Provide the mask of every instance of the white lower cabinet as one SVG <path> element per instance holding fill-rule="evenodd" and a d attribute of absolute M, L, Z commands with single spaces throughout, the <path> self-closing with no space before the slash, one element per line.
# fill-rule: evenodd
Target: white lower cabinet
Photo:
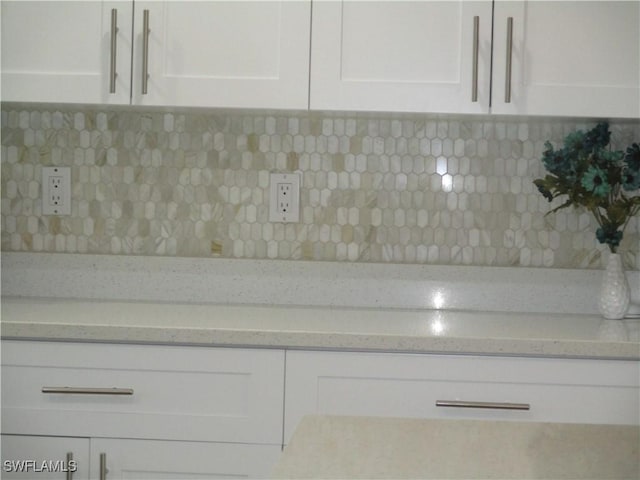
<path fill-rule="evenodd" d="M 1 435 L 2 471 L 1 478 L 6 479 L 27 479 L 34 478 L 46 480 L 53 479 L 68 479 L 67 472 L 74 480 L 89 479 L 90 451 L 90 442 L 88 438 L 22 435 Z"/>
<path fill-rule="evenodd" d="M 2 479 L 68 479 L 70 474 L 73 480 L 101 479 L 166 479 L 227 478 L 266 478 L 281 454 L 281 445 L 234 444 L 226 443 L 99 438 L 51 437 L 24 435 L 2 435 L 2 456 L 3 464 Z"/>
<path fill-rule="evenodd" d="M 304 415 L 319 414 L 418 418 L 471 419 L 640 425 L 640 361 L 321 351 L 287 351 L 268 349 L 18 341 L 2 341 L 2 457 L 4 478 L 67 478 L 67 453 L 78 464 L 73 479 L 103 479 L 268 477 L 282 450 Z"/>
<path fill-rule="evenodd" d="M 304 414 L 323 414 L 423 418 L 478 419 L 569 423 L 640 424 L 640 362 L 634 361 L 475 356 L 369 353 L 359 352 L 287 351 L 285 407 L 285 445 Z"/>
<path fill-rule="evenodd" d="M 100 458 L 102 454 L 109 472 L 107 478 L 225 478 L 239 476 L 253 478 L 266 478 L 281 452 L 283 420 L 284 350 L 140 345 L 2 341 L 2 432 L 8 440 L 2 447 L 2 462 L 17 460 L 63 460 L 68 451 L 75 451 L 82 443 L 82 464 L 73 478 L 100 478 Z M 27 474 L 17 478 L 33 478 Z"/>
<path fill-rule="evenodd" d="M 178 479 L 182 480 L 193 479 L 230 478 L 267 478 L 281 453 L 281 445 L 257 445 L 201 442 L 166 441 L 118 439 L 91 439 L 91 479 L 100 479 L 100 459 L 102 454 L 107 479 L 128 479 L 143 480 Z"/>

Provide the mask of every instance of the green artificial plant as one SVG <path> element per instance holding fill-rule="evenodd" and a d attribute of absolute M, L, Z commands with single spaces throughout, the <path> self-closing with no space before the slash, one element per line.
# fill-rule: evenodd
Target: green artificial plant
<path fill-rule="evenodd" d="M 640 212 L 640 194 L 631 194 L 640 190 L 640 146 L 634 142 L 625 152 L 612 150 L 609 146 L 610 138 L 609 124 L 600 123 L 587 132 L 579 131 L 573 132 L 566 136 L 562 148 L 554 149 L 550 142 L 546 142 L 542 161 L 548 173 L 545 177 L 534 181 L 538 189 L 550 202 L 559 197 L 566 197 L 564 203 L 547 213 L 551 213 L 570 206 L 583 207 L 593 214 L 599 226 L 596 232 L 597 241 L 608 245 L 611 252 L 615 253 L 623 237 L 624 230 L 630 219 Z"/>

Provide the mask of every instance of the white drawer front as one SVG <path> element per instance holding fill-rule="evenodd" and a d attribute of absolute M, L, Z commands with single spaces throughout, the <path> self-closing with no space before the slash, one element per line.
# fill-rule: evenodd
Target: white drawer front
<path fill-rule="evenodd" d="M 97 437 L 152 438 L 281 444 L 284 367 L 284 351 L 167 346 L 54 343 L 8 341 L 2 344 L 2 427 L 4 433 L 26 433 L 44 435 L 77 435 Z M 50 393 L 43 393 L 43 387 L 63 387 L 103 389 L 119 388 L 133 390 L 131 395 Z"/>
<path fill-rule="evenodd" d="M 571 423 L 640 424 L 640 363 L 630 361 L 420 355 L 287 351 L 287 372 L 285 402 L 285 444 L 302 417 L 308 414 L 360 415 L 426 418 L 461 418 Z M 525 410 L 449 407 L 435 406 L 438 400 L 508 404 L 519 407 L 530 406 Z"/>

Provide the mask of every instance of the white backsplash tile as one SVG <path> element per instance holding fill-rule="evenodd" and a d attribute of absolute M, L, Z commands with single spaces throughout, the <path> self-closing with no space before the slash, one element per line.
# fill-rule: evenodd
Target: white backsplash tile
<path fill-rule="evenodd" d="M 380 115 L 245 111 L 171 111 L 2 104 L 2 250 L 6 252 L 57 252 L 91 254 L 301 260 L 456 265 L 579 268 L 600 268 L 602 247 L 595 239 L 596 222 L 587 214 L 568 209 L 545 217 L 551 207 L 531 182 L 545 173 L 540 159 L 546 139 L 559 144 L 568 132 L 591 127 L 592 123 L 565 119 L 474 116 Z M 268 173 L 298 171 L 302 173 L 300 224 L 268 223 Z M 41 167 L 48 165 L 72 166 L 72 216 L 41 216 L 40 187 Z M 628 225 L 622 247 L 627 268 L 640 270 L 640 223 L 636 217 Z M 618 149 L 640 140 L 640 121 L 611 122 L 613 144 Z"/>

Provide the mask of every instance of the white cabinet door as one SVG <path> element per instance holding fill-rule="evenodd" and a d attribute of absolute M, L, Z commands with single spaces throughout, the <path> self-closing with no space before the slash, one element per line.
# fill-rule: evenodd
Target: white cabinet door
<path fill-rule="evenodd" d="M 241 478 L 268 478 L 281 453 L 281 446 L 169 441 L 110 439 L 91 439 L 92 459 L 91 478 L 100 479 L 100 455 L 104 454 L 105 465 L 108 471 L 107 479 L 116 480 L 133 479 L 138 480 L 182 479 Z"/>
<path fill-rule="evenodd" d="M 381 111 L 487 113 L 489 106 L 492 7 L 490 1 L 361 1 L 343 0 L 315 2 L 313 8 L 312 50 L 310 108 L 318 109 Z M 473 101 L 474 68 L 477 61 L 477 101 Z M 478 51 L 474 53 L 474 19 L 478 17 L 477 39 Z"/>
<path fill-rule="evenodd" d="M 136 2 L 129 0 L 101 1 L 46 1 L 11 0 L 2 2 L 2 101 L 190 106 L 308 109 L 308 91 L 310 24 L 310 0 L 288 1 L 158 1 Z M 147 93 L 143 95 L 143 64 L 147 65 Z M 145 12 L 148 19 L 148 29 L 144 29 Z M 148 39 L 148 48 L 144 48 L 144 37 Z"/>
<path fill-rule="evenodd" d="M 143 105 L 164 105 L 307 109 L 308 103 L 310 0 L 286 1 L 265 1 L 146 1 L 135 2 L 135 31 L 133 91 L 133 103 Z M 146 10 L 148 17 L 148 52 L 144 48 L 145 33 L 142 29 Z M 143 94 L 143 65 L 148 60 L 147 94 Z"/>
<path fill-rule="evenodd" d="M 471 356 L 295 351 L 287 353 L 285 408 L 285 444 L 302 417 L 309 414 L 323 414 L 421 418 L 454 418 L 571 423 L 640 424 L 640 362 L 630 361 Z M 518 407 L 529 405 L 527 410 L 436 406 L 437 401 L 505 403 Z"/>
<path fill-rule="evenodd" d="M 495 6 L 492 113 L 640 118 L 640 1 L 557 1 L 551 2 L 529 1 L 524 2 L 498 1 Z M 508 83 L 507 62 L 508 32 L 507 22 L 512 17 L 511 96 L 509 103 L 505 97 Z"/>
<path fill-rule="evenodd" d="M 122 1 L 4 1 L 0 2 L 2 50 L 1 60 L 3 101 L 82 103 L 105 103 L 126 104 L 130 103 L 130 85 L 132 1 Z M 114 93 L 111 92 L 112 55 L 114 60 L 115 78 Z M 114 24 L 114 38 L 112 43 L 112 17 Z"/>
<path fill-rule="evenodd" d="M 116 439 L 33 436 L 26 435 L 2 435 L 2 479 L 25 479 L 62 480 L 67 479 L 67 472 L 71 473 L 74 480 L 100 479 L 101 453 L 104 459 L 108 479 L 131 479 L 135 480 L 237 478 L 268 478 L 281 453 L 281 445 L 232 444 L 203 442 Z"/>
<path fill-rule="evenodd" d="M 2 479 L 58 479 L 62 480 L 67 478 L 67 472 L 71 473 L 74 480 L 89 479 L 89 457 L 90 443 L 88 438 L 31 436 L 25 435 L 2 435 Z"/>

